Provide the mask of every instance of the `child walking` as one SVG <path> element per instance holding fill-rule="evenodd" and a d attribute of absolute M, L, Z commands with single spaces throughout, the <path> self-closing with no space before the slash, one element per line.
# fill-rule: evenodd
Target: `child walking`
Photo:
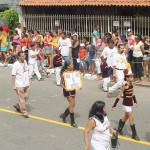
<path fill-rule="evenodd" d="M 102 55 L 101 60 L 101 65 L 100 65 L 102 77 L 103 79 L 103 84 L 102 89 L 103 87 L 104 92 L 107 92 L 108 88 L 108 85 L 110 81 L 110 78 L 108 72 L 109 67 L 108 66 L 106 62 L 106 57 L 105 59 Z"/>
<path fill-rule="evenodd" d="M 85 74 L 83 73 L 85 73 L 85 69 L 86 61 L 85 63 L 86 56 L 86 52 L 85 45 L 86 44 L 82 43 L 80 45 L 79 53 L 78 53 L 80 61 L 80 69 L 81 73 Z"/>
<path fill-rule="evenodd" d="M 53 65 L 55 70 L 56 78 L 56 82 L 57 86 L 60 86 L 61 78 L 60 74 L 62 67 L 62 59 L 61 50 L 60 52 L 59 48 L 55 48 L 55 52 L 56 54 L 53 59 Z"/>
<path fill-rule="evenodd" d="M 133 78 L 134 74 L 133 75 L 131 71 L 130 70 L 126 76 L 125 74 L 125 78 L 126 82 L 123 86 L 121 91 L 114 104 L 112 107 L 112 109 L 113 111 L 116 106 L 118 102 L 122 96 L 123 93 L 123 104 L 122 102 L 125 112 L 125 114 L 122 119 L 120 119 L 118 128 L 118 132 L 122 135 L 125 135 L 122 130 L 127 120 L 129 119 L 130 126 L 132 131 L 132 138 L 138 141 L 140 141 L 139 136 L 138 138 L 134 122 L 134 117 L 132 111 L 132 107 L 133 105 L 136 106 L 138 105 L 137 102 L 134 92 L 132 82 L 133 82 Z"/>

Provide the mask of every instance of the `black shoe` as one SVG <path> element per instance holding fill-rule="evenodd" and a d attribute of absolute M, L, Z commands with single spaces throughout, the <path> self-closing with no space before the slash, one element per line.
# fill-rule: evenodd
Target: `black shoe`
<path fill-rule="evenodd" d="M 63 117 L 63 113 L 62 115 L 61 113 L 60 118 L 62 118 L 63 123 L 67 123 L 66 118 Z"/>
<path fill-rule="evenodd" d="M 122 121 L 122 119 L 119 120 L 118 133 L 121 135 L 125 135 L 125 132 L 124 134 L 122 130 L 125 124 L 126 123 Z"/>
<path fill-rule="evenodd" d="M 70 122 L 71 126 L 72 126 L 76 128 L 78 127 L 75 122 L 74 117 L 74 113 L 70 113 L 71 123 Z"/>
<path fill-rule="evenodd" d="M 14 109 L 15 108 L 17 112 L 21 113 L 21 110 L 14 105 Z"/>
<path fill-rule="evenodd" d="M 134 124 L 130 126 L 132 131 L 132 139 L 139 141 L 140 141 L 140 139 L 137 135 L 136 131 L 135 124 Z"/>
<path fill-rule="evenodd" d="M 69 114 L 69 109 L 67 108 L 64 113 L 60 115 L 60 119 L 61 117 L 63 121 L 65 123 L 67 123 L 66 118 Z"/>
<path fill-rule="evenodd" d="M 22 116 L 25 118 L 31 118 L 26 114 Z"/>
<path fill-rule="evenodd" d="M 72 123 L 71 121 L 71 126 L 77 128 L 78 128 L 77 124 L 74 122 Z"/>
<path fill-rule="evenodd" d="M 136 135 L 132 135 L 132 139 L 139 141 L 140 141 L 140 138 Z"/>

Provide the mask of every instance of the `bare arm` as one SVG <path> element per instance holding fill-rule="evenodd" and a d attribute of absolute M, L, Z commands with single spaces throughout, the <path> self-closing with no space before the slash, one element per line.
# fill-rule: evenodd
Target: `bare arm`
<path fill-rule="evenodd" d="M 28 40 L 25 36 L 26 46 L 26 48 L 27 50 Z"/>
<path fill-rule="evenodd" d="M 85 146 L 85 150 L 90 150 L 89 137 L 89 133 L 96 125 L 95 121 L 92 119 L 91 118 L 88 122 L 84 132 L 84 138 Z"/>
<path fill-rule="evenodd" d="M 72 59 L 72 48 L 70 46 L 69 50 L 70 48 L 70 56 Z"/>
<path fill-rule="evenodd" d="M 116 67 L 114 65 L 113 70 L 113 77 L 116 77 Z"/>
<path fill-rule="evenodd" d="M 76 48 L 79 44 L 79 41 L 77 41 L 73 47 L 72 45 L 72 48 Z"/>
<path fill-rule="evenodd" d="M 144 45 L 143 43 L 140 47 L 141 50 L 143 54 L 147 51 L 144 50 Z"/>
<path fill-rule="evenodd" d="M 61 82 L 60 86 L 64 89 L 65 89 L 64 83 L 64 79 L 62 74 L 61 76 Z"/>
<path fill-rule="evenodd" d="M 12 86 L 13 90 L 16 90 L 15 79 L 16 81 L 16 76 L 14 75 L 12 75 Z"/>

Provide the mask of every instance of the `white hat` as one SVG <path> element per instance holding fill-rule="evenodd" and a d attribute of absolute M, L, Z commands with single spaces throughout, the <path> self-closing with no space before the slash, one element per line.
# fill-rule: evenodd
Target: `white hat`
<path fill-rule="evenodd" d="M 132 29 L 128 29 L 127 32 L 132 32 Z"/>
<path fill-rule="evenodd" d="M 81 47 L 85 47 L 85 44 L 83 43 L 80 44 Z"/>
<path fill-rule="evenodd" d="M 133 74 L 131 69 L 129 69 L 127 74 L 124 76 L 134 76 L 134 74 Z"/>

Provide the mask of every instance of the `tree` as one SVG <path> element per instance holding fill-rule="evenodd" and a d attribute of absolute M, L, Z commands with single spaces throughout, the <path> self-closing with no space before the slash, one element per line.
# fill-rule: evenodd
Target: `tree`
<path fill-rule="evenodd" d="M 5 12 L 0 13 L 0 17 L 5 20 L 8 24 L 10 31 L 10 35 L 11 35 L 16 27 L 18 22 L 19 22 L 19 17 L 18 12 L 14 9 L 11 9 L 7 10 L 3 11 Z"/>

